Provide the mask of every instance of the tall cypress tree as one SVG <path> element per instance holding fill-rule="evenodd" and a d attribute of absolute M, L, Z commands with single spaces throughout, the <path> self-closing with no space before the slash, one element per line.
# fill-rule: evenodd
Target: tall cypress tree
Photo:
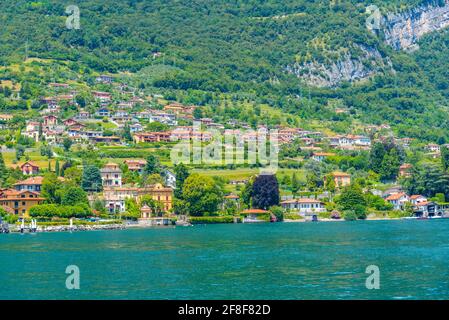
<path fill-rule="evenodd" d="M 0 152 L 0 184 L 3 185 L 7 179 L 8 177 L 8 171 L 5 164 L 2 152 Z"/>
<path fill-rule="evenodd" d="M 60 174 L 60 164 L 58 159 L 56 159 L 55 168 L 55 172 L 56 176 L 58 176 L 59 178 Z"/>

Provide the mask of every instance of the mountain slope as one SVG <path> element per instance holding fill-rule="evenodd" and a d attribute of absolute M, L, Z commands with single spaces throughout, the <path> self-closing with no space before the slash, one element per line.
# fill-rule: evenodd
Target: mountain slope
<path fill-rule="evenodd" d="M 87 0 L 80 3 L 81 30 L 70 30 L 65 27 L 65 0 L 23 1 L 2 1 L 0 40 L 0 58 L 3 65 L 21 61 L 25 55 L 72 61 L 72 70 L 91 69 L 110 72 L 127 71 L 142 73 L 145 69 L 154 75 L 151 79 L 139 78 L 147 86 L 174 95 L 179 91 L 190 91 L 231 93 L 238 98 L 259 100 L 309 119 L 341 121 L 329 108 L 329 101 L 338 101 L 340 106 L 350 109 L 350 117 L 368 123 L 391 123 L 399 135 L 435 140 L 439 138 L 448 139 L 447 107 L 448 87 L 446 60 L 449 54 L 447 47 L 448 35 L 443 31 L 431 33 L 412 41 L 419 41 L 420 49 L 412 53 L 397 50 L 389 45 L 388 36 L 377 35 L 367 30 L 365 23 L 367 16 L 366 7 L 373 4 L 379 6 L 383 14 L 404 12 L 429 5 L 429 1 L 412 0 L 368 1 L 345 0 L 333 1 L 287 0 L 283 1 L 205 0 L 190 1 L 184 0 L 133 0 L 123 1 Z M 430 1 L 431 6 L 445 5 L 440 1 Z M 161 53 L 160 57 L 154 58 L 153 53 Z M 150 70 L 165 70 L 159 73 Z"/>

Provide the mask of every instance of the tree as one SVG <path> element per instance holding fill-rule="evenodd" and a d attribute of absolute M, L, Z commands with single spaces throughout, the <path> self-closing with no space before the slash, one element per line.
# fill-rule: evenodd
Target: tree
<path fill-rule="evenodd" d="M 332 194 L 335 193 L 336 190 L 335 179 L 333 174 L 329 174 L 326 176 L 325 183 L 325 189 Z"/>
<path fill-rule="evenodd" d="M 400 160 L 398 152 L 396 148 L 392 148 L 387 154 L 385 154 L 383 159 L 381 163 L 380 172 L 381 180 L 384 181 L 390 181 L 395 180 L 398 174 L 399 169 L 400 165 Z"/>
<path fill-rule="evenodd" d="M 443 193 L 447 199 L 449 196 L 449 174 L 444 171 L 441 165 L 433 163 L 423 163 L 423 164 L 415 166 L 410 177 L 405 179 L 402 179 L 401 182 L 404 189 L 408 194 L 421 194 L 427 197 L 432 197 L 438 193 Z"/>
<path fill-rule="evenodd" d="M 189 174 L 188 168 L 182 163 L 180 163 L 176 165 L 175 164 L 174 171 L 176 178 L 176 188 L 174 191 L 174 196 L 179 199 L 182 199 L 182 191 L 185 180 L 189 177 L 190 172 Z"/>
<path fill-rule="evenodd" d="M 145 186 L 157 184 L 163 184 L 163 179 L 160 174 L 158 174 L 154 173 L 156 174 L 146 175 L 142 175 L 140 184 L 142 187 Z"/>
<path fill-rule="evenodd" d="M 203 176 L 198 174 L 192 174 L 185 180 L 182 191 L 183 200 L 185 200 L 186 209 L 189 214 L 193 216 L 202 216 L 205 214 L 212 214 L 216 212 L 220 203 L 222 203 L 223 196 L 222 191 L 215 183 L 213 179 L 207 176 Z"/>
<path fill-rule="evenodd" d="M 200 119 L 203 117 L 203 113 L 201 109 L 199 108 L 195 108 L 193 112 L 193 116 L 195 120 Z"/>
<path fill-rule="evenodd" d="M 25 152 L 25 147 L 22 145 L 18 144 L 17 146 L 16 144 L 16 160 L 20 160 L 23 156 Z"/>
<path fill-rule="evenodd" d="M 262 209 L 267 210 L 269 207 L 279 205 L 280 200 L 279 187 L 277 179 L 275 175 L 265 174 L 261 174 L 255 178 L 252 188 L 252 204 L 254 208 Z"/>
<path fill-rule="evenodd" d="M 75 98 L 76 103 L 82 108 L 84 108 L 86 105 L 86 100 L 84 96 L 82 95 L 77 95 Z"/>
<path fill-rule="evenodd" d="M 102 180 L 100 171 L 97 166 L 89 165 L 85 165 L 83 168 L 83 173 L 82 178 L 81 185 L 84 191 L 89 192 L 97 192 L 102 191 Z"/>
<path fill-rule="evenodd" d="M 128 140 L 128 142 L 133 140 L 131 133 L 130 127 L 128 123 L 126 124 L 125 125 L 123 131 L 123 137 L 127 142 Z"/>
<path fill-rule="evenodd" d="M 366 210 L 367 204 L 362 190 L 359 185 L 353 184 L 353 185 L 346 187 L 343 191 L 340 196 L 336 197 L 335 201 L 339 206 L 342 211 L 352 211 L 356 214 L 359 219 L 363 219 L 366 218 Z"/>
<path fill-rule="evenodd" d="M 252 178 L 248 180 L 240 194 L 240 197 L 242 202 L 247 208 L 251 208 L 252 204 L 251 202 L 253 193 L 253 187 L 254 179 Z"/>
<path fill-rule="evenodd" d="M 162 202 L 154 200 L 152 196 L 148 195 L 144 195 L 141 199 L 140 202 L 140 206 L 146 205 L 150 207 L 151 211 L 153 216 L 155 216 L 159 217 L 163 215 L 164 209 Z"/>
<path fill-rule="evenodd" d="M 125 217 L 134 219 L 138 219 L 140 217 L 141 213 L 139 204 L 137 203 L 135 199 L 131 198 L 127 198 L 126 200 L 125 198 L 125 203 L 126 213 Z"/>
<path fill-rule="evenodd" d="M 446 172 L 449 168 L 449 148 L 447 146 L 443 146 L 439 149 L 441 149 L 441 157 L 443 168 Z"/>
<path fill-rule="evenodd" d="M 63 143 L 63 147 L 66 152 L 70 151 L 70 149 L 73 143 L 71 139 L 67 137 L 65 139 L 64 137 Z"/>
<path fill-rule="evenodd" d="M 69 168 L 73 167 L 73 162 L 70 160 L 66 160 L 63 164 L 61 169 L 60 172 L 60 176 L 63 177 L 65 176 L 65 171 Z"/>
<path fill-rule="evenodd" d="M 61 202 L 62 205 L 68 205 L 73 206 L 81 204 L 88 204 L 88 200 L 86 192 L 81 188 L 77 186 L 71 186 L 62 191 Z"/>
<path fill-rule="evenodd" d="M 157 158 L 153 155 L 149 155 L 147 159 L 147 163 L 144 169 L 144 173 L 148 175 L 160 173 L 159 162 Z"/>
<path fill-rule="evenodd" d="M 370 169 L 377 173 L 379 173 L 380 167 L 381 169 L 381 164 L 383 160 L 385 153 L 384 145 L 380 142 L 376 142 L 372 147 L 370 152 L 369 161 L 369 165 Z"/>
<path fill-rule="evenodd" d="M 68 167 L 64 172 L 64 176 L 66 180 L 74 184 L 75 185 L 80 185 L 82 181 L 83 171 L 80 169 L 76 167 Z"/>
<path fill-rule="evenodd" d="M 56 176 L 60 176 L 60 164 L 58 159 L 56 159 L 55 168 L 55 172 Z"/>
<path fill-rule="evenodd" d="M 45 198 L 47 203 L 53 204 L 57 204 L 61 203 L 61 195 L 62 183 L 57 177 L 54 173 L 49 172 L 44 175 L 44 178 L 42 182 L 41 192 L 41 196 Z"/>
<path fill-rule="evenodd" d="M 146 128 L 149 132 L 164 132 L 169 130 L 171 128 L 166 124 L 165 124 L 155 121 L 156 122 L 152 122 L 147 125 Z"/>
<path fill-rule="evenodd" d="M 50 159 L 51 158 L 53 157 L 53 152 L 50 146 L 46 145 L 44 146 L 42 146 L 40 150 L 40 154 L 43 156 L 45 156 Z"/>
<path fill-rule="evenodd" d="M 293 195 L 295 195 L 297 194 L 299 190 L 301 185 L 299 181 L 295 172 L 294 172 L 292 176 L 291 183 L 291 187 Z"/>
<path fill-rule="evenodd" d="M 92 208 L 93 206 L 93 209 L 101 214 L 106 214 L 106 210 L 104 201 L 101 201 L 101 200 L 97 198 L 94 202 Z"/>
<path fill-rule="evenodd" d="M 2 185 L 5 183 L 8 178 L 9 174 L 4 161 L 3 154 L 4 153 L 0 152 L 0 185 L 4 186 Z"/>
<path fill-rule="evenodd" d="M 278 222 L 282 222 L 284 219 L 284 211 L 282 207 L 278 206 L 274 206 L 270 208 L 270 212 L 276 217 L 277 221 Z"/>

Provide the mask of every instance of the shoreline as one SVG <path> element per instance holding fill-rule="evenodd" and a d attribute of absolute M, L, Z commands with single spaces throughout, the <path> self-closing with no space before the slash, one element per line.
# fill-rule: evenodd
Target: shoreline
<path fill-rule="evenodd" d="M 187 227 L 191 227 L 195 225 L 162 225 L 154 226 L 143 224 L 128 224 L 125 223 L 121 224 L 88 225 L 75 225 L 71 227 L 70 225 L 46 226 L 38 226 L 36 232 L 31 232 L 27 227 L 23 233 L 23 234 L 30 233 L 43 233 L 66 232 L 75 232 L 98 231 L 116 230 L 137 229 L 157 229 L 164 228 Z M 414 221 L 419 219 L 395 218 L 368 218 L 364 220 L 356 220 L 359 221 L 387 221 L 410 220 Z M 314 222 L 303 219 L 293 220 L 289 219 L 285 219 L 282 223 L 312 223 Z M 316 222 L 352 222 L 342 219 L 321 219 Z M 15 225 L 9 229 L 9 233 L 20 233 L 20 226 Z M 431 218 L 425 220 L 437 220 L 444 219 L 440 217 L 438 218 Z M 236 224 L 234 223 L 221 223 L 224 224 Z M 247 224 L 257 224 L 255 223 L 244 223 Z M 260 222 L 263 223 L 271 223 L 269 222 Z M 207 224 L 201 224 L 206 226 Z"/>

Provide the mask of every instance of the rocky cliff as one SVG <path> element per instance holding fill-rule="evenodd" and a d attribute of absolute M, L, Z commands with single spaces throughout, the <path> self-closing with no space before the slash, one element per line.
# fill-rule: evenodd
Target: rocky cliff
<path fill-rule="evenodd" d="M 344 81 L 354 82 L 365 79 L 379 72 L 393 69 L 389 57 L 383 57 L 378 50 L 372 47 L 357 45 L 358 53 L 357 55 L 347 52 L 339 59 L 335 61 L 329 61 L 326 63 L 310 62 L 302 64 L 297 63 L 287 67 L 287 71 L 294 74 L 299 78 L 311 85 L 319 87 L 332 87 L 337 85 Z"/>
<path fill-rule="evenodd" d="M 397 50 L 406 49 L 410 50 L 417 49 L 417 41 L 423 36 L 428 33 L 441 30 L 449 26 L 449 0 L 441 0 L 439 1 L 430 1 L 421 6 L 409 11 L 396 14 L 388 14 L 383 20 L 382 24 L 386 42 Z"/>

